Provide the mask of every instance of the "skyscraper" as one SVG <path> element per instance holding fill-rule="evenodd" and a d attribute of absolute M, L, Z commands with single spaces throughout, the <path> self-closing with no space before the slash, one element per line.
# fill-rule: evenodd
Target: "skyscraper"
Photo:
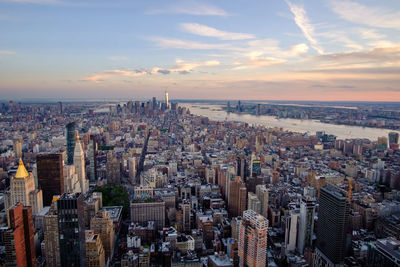
<path fill-rule="evenodd" d="M 85 163 L 84 154 L 78 134 L 76 134 L 76 139 L 74 153 L 74 164 L 76 173 L 77 173 L 82 193 L 84 194 L 87 192 L 89 185 L 88 186 L 88 181 L 86 178 Z"/>
<path fill-rule="evenodd" d="M 229 192 L 228 206 L 229 214 L 231 217 L 235 217 L 240 216 L 246 208 L 246 204 L 247 190 L 245 184 L 242 182 L 241 177 L 237 176 L 234 181 L 230 181 Z"/>
<path fill-rule="evenodd" d="M 166 109 L 169 109 L 169 104 L 168 93 L 169 92 L 165 91 L 165 103 Z"/>
<path fill-rule="evenodd" d="M 348 222 L 350 206 L 347 196 L 348 193 L 330 184 L 325 185 L 327 186 L 321 187 L 320 192 L 318 219 L 318 224 L 316 258 L 316 266 L 327 266 L 325 264 L 332 266 L 340 265 L 343 261 L 345 256 L 345 251 L 346 235 L 348 228 Z"/>
<path fill-rule="evenodd" d="M 285 227 L 285 247 L 286 253 L 294 252 L 296 248 L 297 239 L 298 225 L 299 210 L 294 209 L 289 211 L 291 212 L 286 216 Z"/>
<path fill-rule="evenodd" d="M 66 125 L 66 133 L 67 151 L 67 164 L 72 166 L 74 157 L 75 141 L 75 122 L 71 122 Z"/>
<path fill-rule="evenodd" d="M 42 189 L 43 195 L 43 206 L 50 206 L 54 195 L 61 195 L 64 191 L 63 163 L 62 154 L 58 153 L 56 154 L 41 154 L 37 155 L 37 173 L 39 188 Z"/>
<path fill-rule="evenodd" d="M 301 255 L 304 251 L 304 248 L 312 246 L 312 238 L 314 227 L 315 202 L 313 198 L 306 196 L 301 200 L 300 207 L 299 227 L 298 236 L 298 250 Z"/>
<path fill-rule="evenodd" d="M 34 231 L 33 222 L 32 211 L 31 207 L 24 207 L 21 203 L 11 207 L 8 211 L 8 230 L 5 231 L 4 234 L 6 254 L 6 266 L 36 266 L 36 258 L 34 242 Z"/>
<path fill-rule="evenodd" d="M 243 212 L 243 217 L 240 225 L 239 240 L 239 254 L 240 262 L 239 266 L 244 267 L 248 266 L 257 267 L 265 267 L 267 262 L 267 236 L 268 220 L 260 214 L 258 214 L 252 210 L 247 210 Z"/>
<path fill-rule="evenodd" d="M 59 236 L 60 258 L 60 262 L 62 267 L 72 266 L 76 267 L 81 266 L 85 266 L 86 257 L 85 256 L 85 232 L 84 217 L 83 194 L 79 193 L 69 194 L 65 192 L 57 201 L 58 218 Z"/>
<path fill-rule="evenodd" d="M 11 177 L 10 184 L 10 190 L 4 194 L 5 200 L 5 206 L 6 210 L 11 207 L 17 204 L 17 203 L 21 203 L 25 206 L 32 206 L 33 214 L 38 214 L 43 207 L 42 191 L 35 188 L 35 184 L 33 174 L 28 172 L 25 167 L 23 163 L 22 159 L 20 159 L 19 166 L 15 175 Z"/>

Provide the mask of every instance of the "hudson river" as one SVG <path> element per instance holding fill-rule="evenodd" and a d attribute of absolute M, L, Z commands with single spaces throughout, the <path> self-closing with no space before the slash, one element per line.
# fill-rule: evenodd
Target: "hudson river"
<path fill-rule="evenodd" d="M 279 119 L 273 116 L 267 116 L 265 115 L 259 116 L 247 114 L 240 114 L 228 113 L 222 109 L 223 105 L 216 105 L 192 103 L 179 103 L 180 106 L 189 108 L 192 114 L 204 116 L 208 117 L 210 120 L 219 121 L 234 121 L 243 122 L 254 125 L 260 125 L 273 128 L 276 127 L 295 132 L 314 134 L 318 131 L 325 131 L 325 133 L 335 135 L 338 139 L 365 138 L 376 141 L 378 137 L 385 136 L 387 137 L 389 132 L 393 131 L 393 130 L 374 128 L 355 126 L 330 124 L 324 123 L 314 120 L 284 119 Z"/>

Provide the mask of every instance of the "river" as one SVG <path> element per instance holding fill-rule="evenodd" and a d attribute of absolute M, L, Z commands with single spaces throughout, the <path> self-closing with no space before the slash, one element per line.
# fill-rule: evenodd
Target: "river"
<path fill-rule="evenodd" d="M 215 105 L 200 103 L 179 103 L 180 106 L 189 108 L 192 114 L 204 116 L 208 117 L 210 120 L 219 121 L 235 121 L 248 123 L 254 125 L 260 125 L 273 128 L 276 127 L 295 132 L 314 134 L 318 131 L 325 131 L 325 133 L 335 135 L 339 139 L 367 138 L 375 142 L 378 138 L 383 136 L 388 137 L 388 133 L 394 130 L 367 127 L 344 125 L 338 125 L 325 123 L 315 120 L 284 119 L 279 119 L 273 116 L 263 115 L 259 116 L 248 114 L 242 114 L 228 113 L 222 109 L 223 105 Z"/>

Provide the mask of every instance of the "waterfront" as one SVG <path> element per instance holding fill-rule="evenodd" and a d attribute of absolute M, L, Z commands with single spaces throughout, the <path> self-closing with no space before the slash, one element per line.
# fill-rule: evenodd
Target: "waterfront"
<path fill-rule="evenodd" d="M 279 127 L 289 131 L 313 134 L 318 131 L 325 131 L 326 133 L 335 135 L 338 139 L 365 138 L 376 141 L 378 137 L 385 136 L 387 137 L 389 132 L 394 130 L 358 126 L 340 125 L 324 123 L 314 120 L 284 119 L 279 119 L 273 116 L 267 116 L 265 115 L 259 116 L 248 114 L 244 114 L 228 113 L 222 109 L 223 105 L 213 105 L 201 103 L 179 103 L 180 106 L 189 108 L 192 114 L 205 116 L 212 120 L 219 121 L 236 121 L 243 122 L 255 125 L 260 125 L 268 127 Z"/>

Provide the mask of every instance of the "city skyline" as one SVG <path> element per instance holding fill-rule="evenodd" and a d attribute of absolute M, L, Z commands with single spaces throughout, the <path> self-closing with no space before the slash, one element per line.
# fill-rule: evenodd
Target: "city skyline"
<path fill-rule="evenodd" d="M 315 1 L 276 1 L 265 3 L 257 1 L 249 5 L 240 1 L 175 1 L 171 2 L 153 1 L 149 3 L 122 1 L 98 1 L 94 2 L 47 0 L 0 0 L 0 27 L 3 37 L 0 43 L 0 90 L 2 98 L 58 99 L 145 98 L 157 96 L 160 100 L 167 89 L 172 99 L 236 99 L 291 100 L 400 101 L 400 95 L 400 34 L 400 3 L 393 1 L 351 1 L 337 0 Z"/>

